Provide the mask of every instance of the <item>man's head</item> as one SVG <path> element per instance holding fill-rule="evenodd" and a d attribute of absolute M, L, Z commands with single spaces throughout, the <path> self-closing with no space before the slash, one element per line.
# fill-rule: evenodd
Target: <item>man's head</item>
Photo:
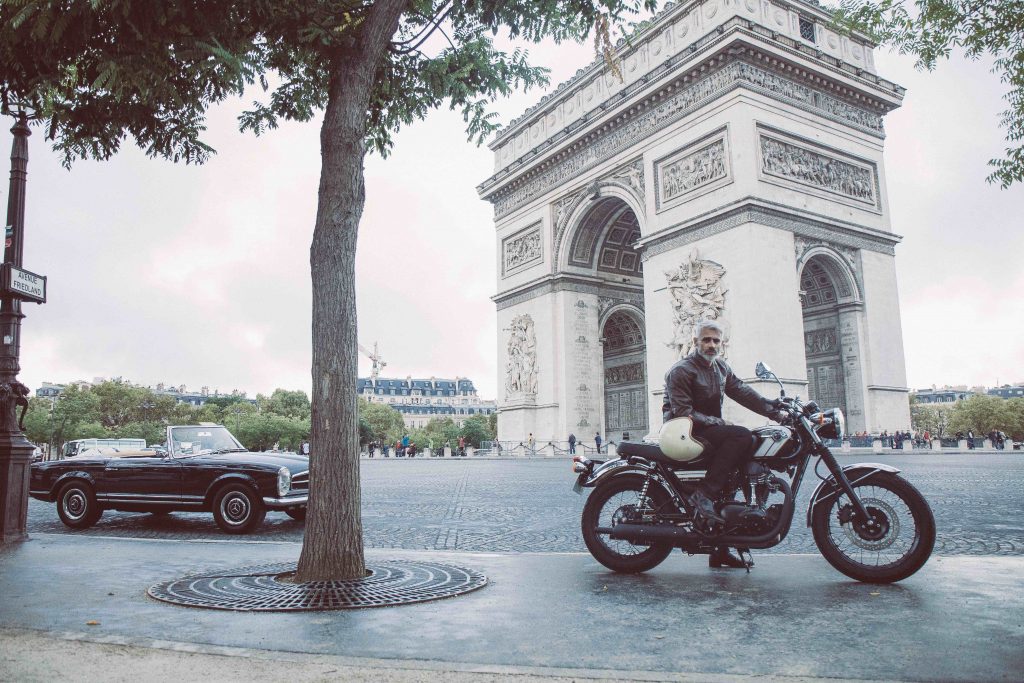
<path fill-rule="evenodd" d="M 720 324 L 711 320 L 701 320 L 694 326 L 694 345 L 700 355 L 707 360 L 711 361 L 720 354 L 721 348 L 723 342 L 724 332 Z"/>

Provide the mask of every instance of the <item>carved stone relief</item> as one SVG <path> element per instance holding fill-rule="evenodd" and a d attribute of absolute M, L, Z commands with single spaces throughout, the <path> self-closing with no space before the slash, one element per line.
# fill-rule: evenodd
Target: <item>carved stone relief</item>
<path fill-rule="evenodd" d="M 508 359 L 506 367 L 506 390 L 509 398 L 516 396 L 535 396 L 537 392 L 537 364 L 536 341 L 534 323 L 530 314 L 522 314 L 513 319 L 510 330 L 510 335 L 507 343 Z"/>
<path fill-rule="evenodd" d="M 532 229 L 518 234 L 503 241 L 503 272 L 507 274 L 527 265 L 540 261 L 543 257 L 540 226 L 538 225 Z"/>
<path fill-rule="evenodd" d="M 836 350 L 838 337 L 836 328 L 830 328 L 805 332 L 805 351 L 806 355 L 818 355 L 832 353 Z"/>
<path fill-rule="evenodd" d="M 720 140 L 665 167 L 665 174 L 662 180 L 662 196 L 666 199 L 672 199 L 711 181 L 725 176 L 726 172 L 724 153 L 724 141 Z"/>
<path fill-rule="evenodd" d="M 784 141 L 761 134 L 760 141 L 762 160 L 762 169 L 765 174 L 822 189 L 860 201 L 876 205 L 875 188 L 876 184 L 873 169 L 851 163 Z"/>
<path fill-rule="evenodd" d="M 675 349 L 680 357 L 687 355 L 693 350 L 693 326 L 700 320 L 717 320 L 723 317 L 726 301 L 727 290 L 723 288 L 723 279 L 726 271 L 724 267 L 713 261 L 700 259 L 698 250 L 694 249 L 691 253 L 687 262 L 680 265 L 678 269 L 666 272 L 667 283 L 672 299 L 674 335 L 668 346 Z M 722 355 L 725 356 L 727 342 L 723 342 Z"/>
<path fill-rule="evenodd" d="M 612 367 L 605 368 L 605 385 L 619 385 L 640 382 L 644 381 L 644 367 L 642 362 L 638 362 Z"/>

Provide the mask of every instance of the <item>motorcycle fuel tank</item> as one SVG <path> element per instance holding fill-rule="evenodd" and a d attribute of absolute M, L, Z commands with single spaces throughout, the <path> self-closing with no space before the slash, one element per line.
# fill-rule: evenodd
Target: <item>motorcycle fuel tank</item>
<path fill-rule="evenodd" d="M 791 428 L 779 425 L 770 425 L 753 429 L 752 431 L 757 442 L 757 446 L 753 454 L 753 458 L 758 459 L 781 457 L 786 457 L 794 453 L 798 445 Z"/>

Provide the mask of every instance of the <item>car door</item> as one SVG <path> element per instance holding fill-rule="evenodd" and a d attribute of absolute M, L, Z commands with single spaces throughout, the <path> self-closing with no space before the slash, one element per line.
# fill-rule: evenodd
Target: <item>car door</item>
<path fill-rule="evenodd" d="M 182 493 L 182 463 L 174 458 L 154 454 L 144 456 L 111 458 L 107 462 L 103 473 L 102 496 L 107 502 L 127 504 L 180 506 L 191 502 L 184 499 Z"/>

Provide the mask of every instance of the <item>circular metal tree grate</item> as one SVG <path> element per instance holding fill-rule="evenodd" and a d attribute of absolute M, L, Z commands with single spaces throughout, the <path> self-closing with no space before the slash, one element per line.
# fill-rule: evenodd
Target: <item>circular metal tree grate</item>
<path fill-rule="evenodd" d="M 158 584 L 150 588 L 147 593 L 155 599 L 184 606 L 239 611 L 293 611 L 351 609 L 400 605 L 452 597 L 478 589 L 487 584 L 487 577 L 481 573 L 456 566 L 437 563 L 405 561 L 386 561 L 367 564 L 368 576 L 362 579 L 301 583 L 291 583 L 281 579 L 294 574 L 296 563 L 282 563 L 247 567 L 231 571 L 194 575 Z"/>

